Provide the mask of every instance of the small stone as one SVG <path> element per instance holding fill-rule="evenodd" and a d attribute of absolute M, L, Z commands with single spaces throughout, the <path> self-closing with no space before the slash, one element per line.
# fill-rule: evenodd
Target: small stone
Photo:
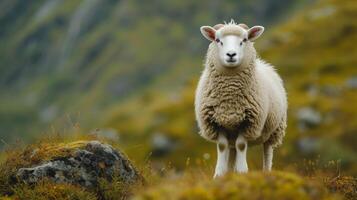
<path fill-rule="evenodd" d="M 310 97 L 314 97 L 318 96 L 319 90 L 317 86 L 315 85 L 310 84 L 308 85 L 307 85 L 305 89 L 306 89 L 307 93 Z"/>
<path fill-rule="evenodd" d="M 314 127 L 318 126 L 321 122 L 322 121 L 320 113 L 318 112 L 314 109 L 310 107 L 303 107 L 297 111 L 298 126 L 301 131 L 305 131 L 308 129 L 314 128 Z"/>
<path fill-rule="evenodd" d="M 297 144 L 299 151 L 300 151 L 305 154 L 310 154 L 316 152 L 319 146 L 318 145 L 318 140 L 314 138 L 306 137 L 298 140 Z"/>
<path fill-rule="evenodd" d="M 152 137 L 151 141 L 152 149 L 152 155 L 155 157 L 160 157 L 165 155 L 171 152 L 175 147 L 176 146 L 173 141 L 163 134 L 161 133 L 155 133 Z"/>
<path fill-rule="evenodd" d="M 350 79 L 346 80 L 346 83 L 345 84 L 347 88 L 352 89 L 357 89 L 357 76 L 353 76 L 355 77 L 351 77 Z"/>
<path fill-rule="evenodd" d="M 326 95 L 327 96 L 332 97 L 336 97 L 340 96 L 341 92 L 341 88 L 333 85 L 328 85 L 323 87 L 322 88 L 322 93 Z"/>

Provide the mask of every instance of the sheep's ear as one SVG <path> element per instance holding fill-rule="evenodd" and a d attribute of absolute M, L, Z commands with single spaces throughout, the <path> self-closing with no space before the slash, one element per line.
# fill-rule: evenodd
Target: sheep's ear
<path fill-rule="evenodd" d="M 207 39 L 211 41 L 214 41 L 216 36 L 215 37 L 216 33 L 216 30 L 210 26 L 202 26 L 200 29 L 201 32 L 203 36 Z"/>
<path fill-rule="evenodd" d="M 253 41 L 260 37 L 260 36 L 264 31 L 264 27 L 262 26 L 254 26 L 248 30 L 248 39 L 251 41 Z"/>

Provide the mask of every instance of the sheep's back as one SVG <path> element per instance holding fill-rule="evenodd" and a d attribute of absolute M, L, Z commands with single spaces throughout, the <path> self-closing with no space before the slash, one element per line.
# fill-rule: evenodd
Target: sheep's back
<path fill-rule="evenodd" d="M 263 135 L 267 137 L 271 134 L 281 126 L 286 123 L 287 105 L 287 101 L 286 92 L 284 88 L 283 83 L 280 77 L 275 70 L 273 66 L 257 58 L 256 67 L 256 75 L 259 89 L 266 95 L 266 100 L 268 103 L 267 119 L 266 120 L 263 131 Z"/>

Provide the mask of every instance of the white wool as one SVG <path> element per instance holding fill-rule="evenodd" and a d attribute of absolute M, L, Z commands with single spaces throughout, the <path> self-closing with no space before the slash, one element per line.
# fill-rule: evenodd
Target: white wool
<path fill-rule="evenodd" d="M 222 174 L 222 169 L 225 169 L 228 162 L 220 156 L 227 155 L 227 149 L 223 148 L 224 145 L 222 137 L 226 137 L 230 148 L 234 147 L 237 153 L 235 170 L 239 172 L 246 172 L 248 169 L 245 157 L 248 144 L 264 144 L 264 165 L 263 167 L 266 171 L 271 169 L 273 153 L 273 148 L 280 145 L 285 134 L 287 118 L 287 98 L 283 83 L 273 66 L 258 58 L 252 42 L 263 32 L 264 27 L 256 26 L 251 34 L 252 41 L 247 41 L 241 49 L 243 57 L 237 67 L 231 67 L 223 66 L 221 59 L 224 58 L 218 54 L 219 48 L 224 50 L 223 45 L 218 42 L 213 40 L 209 46 L 204 69 L 199 80 L 196 92 L 195 105 L 196 120 L 200 129 L 200 135 L 206 139 L 217 143 L 223 150 L 218 148 L 218 160 L 216 168 L 216 176 Z M 225 40 L 230 41 L 240 40 L 247 36 L 251 29 L 247 30 L 238 25 L 233 20 L 229 23 L 221 26 L 216 32 L 216 38 L 224 39 L 224 35 L 231 37 L 236 34 L 237 39 Z M 208 28 L 209 32 L 213 30 Z"/>

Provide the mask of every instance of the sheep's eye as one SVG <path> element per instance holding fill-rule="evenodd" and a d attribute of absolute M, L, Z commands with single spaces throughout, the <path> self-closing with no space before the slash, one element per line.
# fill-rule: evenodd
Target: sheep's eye
<path fill-rule="evenodd" d="M 240 42 L 240 46 L 242 46 L 242 43 L 244 42 Z"/>
<path fill-rule="evenodd" d="M 246 42 L 248 40 L 245 38 L 244 37 L 243 42 Z"/>
<path fill-rule="evenodd" d="M 221 42 L 218 38 L 215 40 L 218 44 L 219 42 L 223 47 L 223 42 Z"/>

